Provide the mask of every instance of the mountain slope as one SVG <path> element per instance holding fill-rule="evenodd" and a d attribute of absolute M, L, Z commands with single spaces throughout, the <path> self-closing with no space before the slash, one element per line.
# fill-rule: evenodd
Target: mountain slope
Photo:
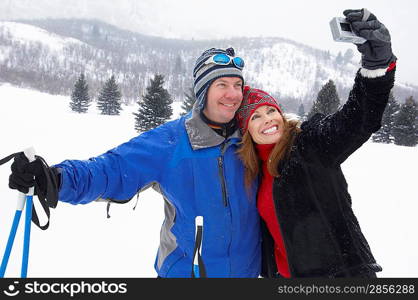
<path fill-rule="evenodd" d="M 69 94 L 79 73 L 85 71 L 93 99 L 103 83 L 114 73 L 120 85 L 125 103 L 133 103 L 143 93 L 151 78 L 157 73 L 164 74 L 166 81 L 166 86 L 176 100 L 182 100 L 184 93 L 192 84 L 192 71 L 194 62 L 201 52 L 211 47 L 235 47 L 237 54 L 245 58 L 246 64 L 244 71 L 246 83 L 265 89 L 280 99 L 287 110 L 296 111 L 301 102 L 309 108 L 320 88 L 330 79 L 334 80 L 342 101 L 347 97 L 358 67 L 357 58 L 348 52 L 343 56 L 336 57 L 325 51 L 312 48 L 287 39 L 277 38 L 237 38 L 224 40 L 202 41 L 168 39 L 148 36 L 120 29 L 114 26 L 95 20 L 67 19 L 49 19 L 12 22 L 0 22 L 0 81 L 9 82 L 21 86 L 29 87 L 55 94 Z M 395 96 L 400 102 L 410 95 L 418 96 L 418 87 L 398 84 L 395 89 Z"/>

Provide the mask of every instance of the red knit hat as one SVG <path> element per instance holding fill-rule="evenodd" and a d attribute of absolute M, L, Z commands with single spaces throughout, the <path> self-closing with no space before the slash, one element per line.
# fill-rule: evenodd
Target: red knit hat
<path fill-rule="evenodd" d="M 244 134 L 248 127 L 248 123 L 251 116 L 255 110 L 259 107 L 266 105 L 273 106 L 282 114 L 282 110 L 280 108 L 277 100 L 267 93 L 259 89 L 250 88 L 250 87 L 245 85 L 243 95 L 243 100 L 240 107 L 237 112 L 236 117 L 242 134 Z"/>

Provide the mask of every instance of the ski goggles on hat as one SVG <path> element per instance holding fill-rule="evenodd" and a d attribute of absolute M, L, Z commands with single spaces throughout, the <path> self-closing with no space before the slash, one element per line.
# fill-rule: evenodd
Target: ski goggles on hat
<path fill-rule="evenodd" d="M 211 64 L 211 63 L 219 65 L 228 65 L 232 62 L 237 68 L 242 70 L 244 67 L 244 60 L 240 57 L 232 57 L 226 54 L 220 53 L 221 54 L 216 54 L 210 57 L 204 62 L 205 66 L 207 64 Z"/>

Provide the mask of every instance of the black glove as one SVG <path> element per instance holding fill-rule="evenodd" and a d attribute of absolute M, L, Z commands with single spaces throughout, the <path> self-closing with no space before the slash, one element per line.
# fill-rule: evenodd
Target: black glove
<path fill-rule="evenodd" d="M 371 13 L 366 9 L 350 9 L 343 12 L 348 22 L 350 23 L 355 34 L 368 40 L 362 44 L 357 44 L 357 48 L 362 55 L 362 67 L 371 70 L 386 68 L 391 64 L 389 63 L 396 61 L 396 56 L 392 53 L 391 44 L 391 38 L 388 29 L 381 23 L 377 19 L 375 15 Z"/>
<path fill-rule="evenodd" d="M 33 162 L 29 162 L 23 151 L 15 155 L 11 168 L 12 172 L 9 178 L 9 186 L 11 189 L 15 189 L 23 193 L 28 193 L 30 187 L 35 187 L 34 194 L 46 202 L 49 207 L 56 207 L 58 199 L 58 190 L 60 182 L 60 176 L 56 168 L 50 168 L 41 157 L 37 156 Z"/>

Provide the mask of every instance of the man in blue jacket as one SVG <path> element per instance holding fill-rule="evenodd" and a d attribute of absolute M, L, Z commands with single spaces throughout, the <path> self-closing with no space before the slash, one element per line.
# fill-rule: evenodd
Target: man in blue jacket
<path fill-rule="evenodd" d="M 212 48 L 204 52 L 197 60 L 193 72 L 195 93 L 197 100 L 192 112 L 180 118 L 143 133 L 129 141 L 101 155 L 84 161 L 68 160 L 49 168 L 40 159 L 30 164 L 22 154 L 14 159 L 9 186 L 25 193 L 34 184 L 38 195 L 46 199 L 53 208 L 58 200 L 74 204 L 85 204 L 99 199 L 115 202 L 126 202 L 139 192 L 151 186 L 161 193 L 165 201 L 165 219 L 161 231 L 160 244 L 155 263 L 155 269 L 160 277 L 190 277 L 194 276 L 221 277 L 259 277 L 261 265 L 259 219 L 256 207 L 255 192 L 247 193 L 244 188 L 243 166 L 236 154 L 240 137 L 234 118 L 235 113 L 241 103 L 244 80 L 242 74 L 244 62 L 240 57 L 236 57 L 233 48 L 224 50 Z M 203 217 L 203 235 L 196 233 L 196 216 Z"/>

